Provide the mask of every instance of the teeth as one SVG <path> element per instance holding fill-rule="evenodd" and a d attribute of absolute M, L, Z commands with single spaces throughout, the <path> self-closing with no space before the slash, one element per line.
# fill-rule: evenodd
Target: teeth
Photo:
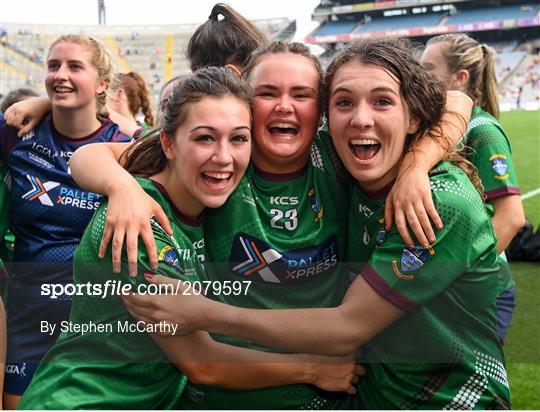
<path fill-rule="evenodd" d="M 353 145 L 377 145 L 381 144 L 377 141 L 373 139 L 354 139 L 356 140 L 352 140 L 351 143 Z"/>
<path fill-rule="evenodd" d="M 65 87 L 55 87 L 55 92 L 62 93 L 68 93 L 73 91 L 73 89 Z"/>
<path fill-rule="evenodd" d="M 228 179 L 231 177 L 232 173 L 228 172 L 224 173 L 214 172 L 205 172 L 207 173 L 203 173 L 207 176 L 216 179 Z"/>
<path fill-rule="evenodd" d="M 296 125 L 295 125 L 291 123 L 273 123 L 268 126 L 271 128 L 290 128 L 295 129 L 297 128 Z"/>

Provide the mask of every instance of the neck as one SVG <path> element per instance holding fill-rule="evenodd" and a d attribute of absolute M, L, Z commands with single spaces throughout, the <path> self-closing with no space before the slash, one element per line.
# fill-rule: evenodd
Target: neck
<path fill-rule="evenodd" d="M 252 161 L 256 168 L 263 172 L 269 173 L 277 175 L 284 174 L 293 174 L 300 171 L 305 168 L 309 161 L 309 151 L 298 158 L 292 159 L 284 158 L 272 159 L 264 157 L 258 155 L 255 149 L 252 152 Z"/>
<path fill-rule="evenodd" d="M 204 205 L 194 199 L 189 193 L 184 185 L 175 172 L 168 167 L 167 166 L 163 171 L 149 177 L 163 186 L 167 192 L 175 207 L 184 215 L 192 219 L 198 219 L 204 209 Z"/>
<path fill-rule="evenodd" d="M 96 116 L 95 108 L 90 107 L 90 109 L 82 110 L 66 110 L 55 108 L 52 111 L 52 118 L 54 126 L 58 132 L 67 137 L 74 139 L 80 139 L 86 137 L 98 129 L 102 125 Z"/>

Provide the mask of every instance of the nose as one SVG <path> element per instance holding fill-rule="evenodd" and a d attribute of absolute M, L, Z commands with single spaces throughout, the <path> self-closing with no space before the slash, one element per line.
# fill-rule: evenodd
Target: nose
<path fill-rule="evenodd" d="M 67 70 L 68 70 L 65 64 L 61 64 L 56 71 L 54 77 L 58 79 L 63 79 L 67 78 Z"/>
<path fill-rule="evenodd" d="M 278 103 L 276 107 L 276 111 L 282 113 L 290 113 L 294 111 L 294 109 L 291 103 L 290 97 L 286 95 L 282 95 L 280 98 Z"/>
<path fill-rule="evenodd" d="M 361 129 L 365 129 L 368 128 L 373 127 L 374 123 L 373 117 L 370 108 L 365 105 L 360 104 L 356 107 L 355 112 L 351 120 L 351 126 Z"/>
<path fill-rule="evenodd" d="M 221 141 L 215 147 L 214 152 L 212 156 L 212 161 L 219 165 L 227 165 L 232 163 L 232 157 L 231 152 L 228 141 Z"/>

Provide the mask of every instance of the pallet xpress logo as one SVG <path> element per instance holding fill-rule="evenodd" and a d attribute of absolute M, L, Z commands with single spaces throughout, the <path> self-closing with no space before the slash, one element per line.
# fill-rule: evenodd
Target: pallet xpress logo
<path fill-rule="evenodd" d="M 37 199 L 45 206 L 54 206 L 54 205 L 48 193 L 50 190 L 60 185 L 58 183 L 53 181 L 49 181 L 43 182 L 37 177 L 26 175 L 32 186 L 32 189 L 23 195 L 22 194 L 22 199 L 27 200 L 31 202 Z"/>
<path fill-rule="evenodd" d="M 316 246 L 280 252 L 267 243 L 246 234 L 240 233 L 235 236 L 231 252 L 229 266 L 232 271 L 254 282 L 280 284 L 298 284 L 313 281 L 330 274 L 335 270 L 338 263 L 338 248 L 336 236 L 332 235 L 327 240 Z"/>

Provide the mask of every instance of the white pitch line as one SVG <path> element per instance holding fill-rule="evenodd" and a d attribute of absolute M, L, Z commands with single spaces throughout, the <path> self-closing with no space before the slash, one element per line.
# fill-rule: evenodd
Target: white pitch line
<path fill-rule="evenodd" d="M 539 194 L 540 194 L 540 188 L 538 188 L 536 189 L 531 191 L 521 196 L 522 201 L 527 199 L 535 196 Z"/>

